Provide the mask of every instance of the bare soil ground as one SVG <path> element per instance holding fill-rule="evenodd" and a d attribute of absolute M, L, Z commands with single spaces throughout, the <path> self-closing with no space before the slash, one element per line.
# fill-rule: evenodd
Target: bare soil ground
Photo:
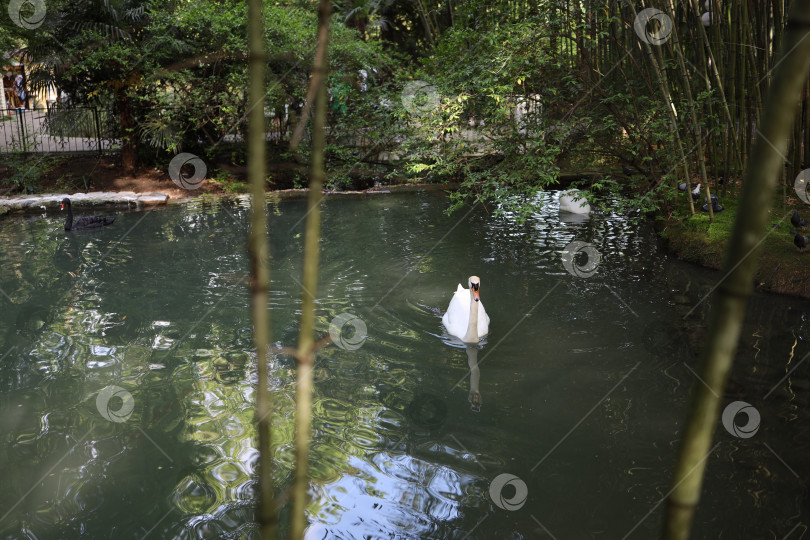
<path fill-rule="evenodd" d="M 204 194 L 221 194 L 226 193 L 218 182 L 206 180 L 199 189 L 192 192 L 181 188 L 173 182 L 166 171 L 144 166 L 137 168 L 134 175 L 124 174 L 118 160 L 112 157 L 77 156 L 69 158 L 39 179 L 39 192 L 62 192 L 71 193 L 93 191 L 132 191 L 137 193 L 152 192 L 166 193 L 172 198 L 178 198 Z"/>

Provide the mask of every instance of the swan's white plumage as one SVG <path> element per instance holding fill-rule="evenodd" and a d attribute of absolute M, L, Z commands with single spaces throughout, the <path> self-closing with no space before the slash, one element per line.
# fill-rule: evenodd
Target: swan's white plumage
<path fill-rule="evenodd" d="M 559 200 L 559 207 L 560 211 L 578 214 L 588 214 L 591 212 L 591 208 L 584 195 L 578 190 L 573 189 L 561 193 Z"/>
<path fill-rule="evenodd" d="M 470 316 L 470 310 L 472 301 L 470 290 L 464 288 L 459 284 L 451 300 L 447 311 L 442 318 L 442 321 L 449 334 L 455 336 L 463 341 L 467 333 Z M 485 310 L 482 302 L 479 299 L 478 306 L 478 320 L 477 329 L 479 338 L 488 334 L 488 330 L 490 319 Z"/>

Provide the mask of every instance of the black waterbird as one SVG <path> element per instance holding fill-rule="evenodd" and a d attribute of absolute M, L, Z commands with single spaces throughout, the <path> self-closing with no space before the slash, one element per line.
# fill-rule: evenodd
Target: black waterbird
<path fill-rule="evenodd" d="M 100 227 L 112 224 L 115 220 L 115 217 L 90 216 L 80 217 L 74 224 L 71 202 L 69 198 L 64 198 L 61 202 L 61 209 L 63 210 L 67 207 L 68 213 L 64 227 L 65 231 Z"/>

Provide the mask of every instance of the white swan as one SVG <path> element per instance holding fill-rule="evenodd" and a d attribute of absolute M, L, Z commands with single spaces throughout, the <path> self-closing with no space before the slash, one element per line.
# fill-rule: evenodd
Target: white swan
<path fill-rule="evenodd" d="M 487 334 L 490 320 L 480 299 L 480 279 L 476 276 L 470 276 L 468 280 L 469 289 L 464 289 L 460 283 L 451 300 L 447 311 L 442 318 L 442 322 L 449 333 L 466 343 L 478 343 L 479 339 Z"/>
<path fill-rule="evenodd" d="M 559 199 L 559 210 L 561 211 L 579 214 L 588 214 L 591 212 L 591 208 L 584 195 L 578 190 L 573 189 L 562 192 Z"/>

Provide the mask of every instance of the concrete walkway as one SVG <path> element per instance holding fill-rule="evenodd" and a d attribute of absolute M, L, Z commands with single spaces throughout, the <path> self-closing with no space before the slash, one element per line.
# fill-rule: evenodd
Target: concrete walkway
<path fill-rule="evenodd" d="M 50 134 L 47 121 L 47 111 L 38 109 L 34 110 L 16 110 L 11 114 L 7 114 L 4 110 L 0 119 L 0 153 L 7 153 L 24 151 L 33 152 L 88 152 L 106 150 L 120 145 L 120 141 L 94 137 L 70 137 L 54 136 Z"/>

